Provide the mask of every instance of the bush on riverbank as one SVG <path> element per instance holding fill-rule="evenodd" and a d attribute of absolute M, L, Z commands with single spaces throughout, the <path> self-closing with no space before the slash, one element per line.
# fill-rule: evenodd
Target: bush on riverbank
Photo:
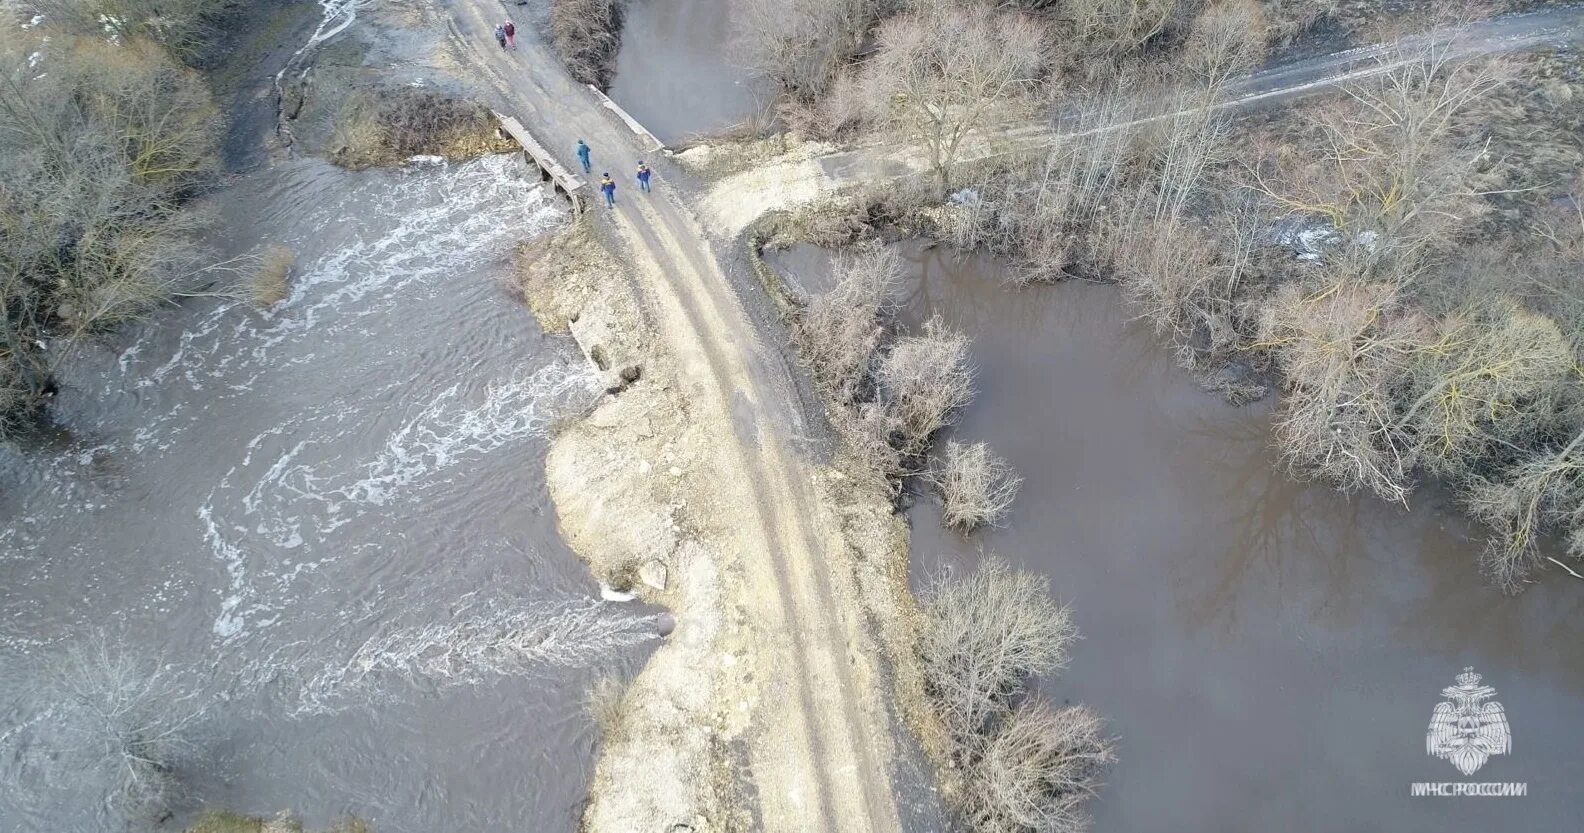
<path fill-rule="evenodd" d="M 1022 481 L 1007 461 L 992 452 L 984 441 L 965 445 L 948 439 L 939 460 L 929 473 L 929 480 L 941 497 L 943 523 L 962 532 L 969 532 L 979 527 L 999 525 L 1014 501 Z"/>
<path fill-rule="evenodd" d="M 577 82 L 595 85 L 602 90 L 608 89 L 616 69 L 616 57 L 620 49 L 627 0 L 550 0 L 549 33 L 551 44 L 563 64 Z"/>
<path fill-rule="evenodd" d="M 0 432 L 21 425 L 42 406 L 53 386 L 51 373 L 65 346 L 142 316 L 202 273 L 206 257 L 192 236 L 203 218 L 185 207 L 191 195 L 219 172 L 216 145 L 223 124 L 203 80 L 155 43 L 121 29 L 92 35 L 64 28 L 0 30 L 0 248 L 0 289 L 6 309 L 0 340 Z"/>
<path fill-rule="evenodd" d="M 353 170 L 401 164 L 416 156 L 437 156 L 452 160 L 462 160 L 485 154 L 509 151 L 517 146 L 499 133 L 492 112 L 480 102 L 464 99 L 435 90 L 405 86 L 388 86 L 354 91 L 337 118 L 330 159 L 337 164 Z"/>
<path fill-rule="evenodd" d="M 1012 569 L 1005 561 L 990 556 L 972 573 L 957 580 L 938 575 L 924 594 L 925 621 L 919 645 L 927 698 L 949 735 L 951 759 L 965 781 L 946 793 L 974 833 L 1067 833 L 1087 829 L 1086 801 L 1096 793 L 1101 775 L 1116 758 L 1102 720 L 1086 706 L 1058 708 L 1027 692 L 1031 677 L 1056 673 L 1066 666 L 1069 645 L 1078 637 L 1068 609 L 1053 602 L 1046 579 Z"/>

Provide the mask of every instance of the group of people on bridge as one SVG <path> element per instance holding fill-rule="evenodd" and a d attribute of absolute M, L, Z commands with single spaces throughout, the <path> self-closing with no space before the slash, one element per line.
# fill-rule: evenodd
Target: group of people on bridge
<path fill-rule="evenodd" d="M 615 202 L 616 185 L 609 172 L 604 172 L 599 184 L 601 192 L 604 196 L 608 208 L 614 208 Z M 643 160 L 637 162 L 636 178 L 639 189 L 646 193 L 651 191 L 650 183 L 653 171 Z M 580 139 L 575 150 L 585 175 L 591 173 L 592 168 L 591 159 L 591 148 L 584 140 Z"/>

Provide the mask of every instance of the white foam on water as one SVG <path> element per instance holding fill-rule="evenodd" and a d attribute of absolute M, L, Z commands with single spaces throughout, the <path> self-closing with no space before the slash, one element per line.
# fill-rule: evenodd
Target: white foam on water
<path fill-rule="evenodd" d="M 214 633 L 224 639 L 239 637 L 248 623 L 261 625 L 291 605 L 298 579 L 330 564 L 340 544 L 335 532 L 373 509 L 420 498 L 430 488 L 449 484 L 456 473 L 513 444 L 544 436 L 559 416 L 589 407 L 603 391 L 597 374 L 584 362 L 558 361 L 531 372 L 522 371 L 487 385 L 481 397 L 468 396 L 460 382 L 451 386 L 411 416 L 392 427 L 369 460 L 350 460 L 336 449 L 350 446 L 346 432 L 368 430 L 359 418 L 343 429 L 344 412 L 333 410 L 269 429 L 245 444 L 242 458 L 211 492 L 198 513 L 211 551 L 231 578 L 214 623 Z M 281 437 L 311 436 L 274 452 Z M 286 561 L 286 554 L 300 549 L 315 555 Z"/>
<path fill-rule="evenodd" d="M 456 605 L 450 619 L 427 624 L 386 629 L 366 639 L 344 658 L 328 662 L 302 678 L 295 716 L 330 713 L 383 698 L 393 682 L 420 683 L 442 688 L 476 685 L 491 677 L 522 676 L 546 668 L 584 667 L 608 661 L 611 654 L 659 638 L 651 616 L 636 615 L 590 600 L 479 599 L 471 594 Z"/>

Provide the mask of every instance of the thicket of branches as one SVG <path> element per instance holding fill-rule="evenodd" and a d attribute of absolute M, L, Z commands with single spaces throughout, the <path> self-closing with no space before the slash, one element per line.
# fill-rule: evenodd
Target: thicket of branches
<path fill-rule="evenodd" d="M 985 442 L 965 444 L 949 439 L 929 475 L 930 482 L 941 496 L 943 523 L 965 533 L 982 526 L 998 526 L 1009 510 L 1023 481 L 1005 459 L 993 453 Z"/>
<path fill-rule="evenodd" d="M 917 149 L 936 182 L 930 205 L 916 209 L 948 243 L 1007 256 L 1019 284 L 1073 277 L 1118 282 L 1136 310 L 1171 345 L 1180 362 L 1235 400 L 1254 399 L 1274 384 L 1283 392 L 1274 432 L 1290 471 L 1402 503 L 1425 476 L 1439 477 L 1493 533 L 1483 566 L 1505 588 L 1516 589 L 1545 558 L 1538 543 L 1559 532 L 1574 555 L 1584 557 L 1584 474 L 1579 467 L 1584 421 L 1584 277 L 1584 220 L 1575 206 L 1523 216 L 1529 228 L 1507 229 L 1491 207 L 1511 207 L 1522 182 L 1509 184 L 1482 118 L 1498 91 L 1511 89 L 1498 63 L 1456 60 L 1446 42 L 1384 57 L 1394 69 L 1350 86 L 1330 100 L 1238 131 L 1215 108 L 1228 84 L 1256 65 L 1293 10 L 1252 0 L 951 3 L 912 0 L 864 5 L 840 25 L 873 19 L 869 52 L 844 66 L 822 57 L 818 98 L 793 100 L 789 123 L 806 132 L 862 136 Z M 929 404 L 914 415 L 885 383 L 886 365 L 920 367 L 895 349 L 871 370 L 881 403 L 862 411 L 869 436 L 928 436 L 940 426 L 926 415 L 952 412 Z M 1041 125 L 1032 113 L 1043 107 L 1055 114 Z M 950 401 L 952 384 L 931 386 Z"/>
<path fill-rule="evenodd" d="M 186 200 L 219 169 L 215 148 L 222 122 L 202 78 L 172 57 L 163 44 L 185 49 L 190 32 L 204 28 L 201 16 L 189 26 L 178 23 L 177 11 L 211 8 L 215 4 L 175 4 L 160 16 L 149 3 L 111 4 L 128 16 L 118 25 L 95 23 L 91 33 L 58 27 L 27 30 L 0 27 L 0 292 L 6 312 L 0 325 L 0 430 L 18 425 L 51 391 L 51 369 L 61 351 L 51 345 L 81 339 L 141 316 L 195 276 L 204 267 L 205 257 L 192 235 L 202 218 L 185 208 Z"/>
<path fill-rule="evenodd" d="M 607 90 L 614 75 L 616 56 L 620 49 L 627 0 L 551 0 L 549 18 L 550 42 L 563 64 L 577 81 Z"/>
<path fill-rule="evenodd" d="M 1078 636 L 1068 609 L 1053 602 L 1046 579 L 1012 569 L 1004 560 L 989 556 L 973 573 L 959 579 L 937 576 L 924 593 L 925 619 L 919 645 L 928 698 L 949 735 L 952 759 L 966 783 L 950 794 L 954 805 L 975 833 L 1071 833 L 1085 829 L 1089 820 L 1083 806 L 1097 791 L 1100 776 L 1116 757 L 1102 720 L 1086 706 L 1057 708 L 1028 690 L 1032 677 L 1054 674 L 1066 666 L 1069 645 Z"/>

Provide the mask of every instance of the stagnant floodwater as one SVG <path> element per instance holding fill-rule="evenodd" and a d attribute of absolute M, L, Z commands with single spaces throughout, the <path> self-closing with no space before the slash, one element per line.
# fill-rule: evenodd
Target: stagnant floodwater
<path fill-rule="evenodd" d="M 494 157 L 462 164 L 352 174 L 307 158 L 249 174 L 217 196 L 219 248 L 231 255 L 276 242 L 296 250 L 297 274 L 290 298 L 267 313 L 224 299 L 194 299 L 103 349 L 89 349 L 70 363 L 56 414 L 70 434 L 42 448 L 0 450 L 0 676 L 10 730 L 47 709 L 31 686 L 30 665 L 99 634 L 138 658 L 168 664 L 171 677 L 203 707 L 194 756 L 180 766 L 189 808 L 203 803 L 267 815 L 288 808 L 316 823 L 353 812 L 383 831 L 575 830 L 591 760 L 592 733 L 583 695 L 598 674 L 630 674 L 653 643 L 653 625 L 637 607 L 603 604 L 580 562 L 559 542 L 542 480 L 545 431 L 552 416 L 589 400 L 593 380 L 567 342 L 540 334 L 526 310 L 503 289 L 513 246 L 554 224 L 564 212 L 514 157 Z M 0 732 L 0 831 L 95 831 L 109 825 L 95 810 L 91 778 L 61 769 L 42 733 Z"/>
<path fill-rule="evenodd" d="M 610 97 L 665 144 L 674 145 L 696 135 L 726 129 L 750 120 L 770 97 L 755 89 L 755 84 L 732 59 L 738 12 L 731 0 L 636 0 L 628 4 L 617 73 L 609 91 Z"/>
<path fill-rule="evenodd" d="M 1577 829 L 1584 790 L 1584 584 L 1554 569 L 1517 598 L 1488 588 L 1477 572 L 1478 534 L 1426 495 L 1407 510 L 1293 481 L 1278 471 L 1270 443 L 1270 402 L 1235 409 L 1200 389 L 1120 302 L 1115 288 L 1074 282 L 1019 291 L 1005 289 L 996 261 L 909 246 L 905 322 L 937 313 L 972 337 L 978 394 L 954 433 L 964 441 L 986 440 L 1027 478 L 1006 526 L 965 540 L 942 528 L 932 500 L 911 509 L 913 573 L 969 568 L 988 551 L 1049 577 L 1055 594 L 1072 607 L 1082 634 L 1066 674 L 1041 686 L 1053 699 L 1092 704 L 1111 721 L 1121 759 L 1094 806 L 1096 833 L 1186 833 L 1501 830 L 1541 833 Z M 1505 709 L 1513 746 L 1468 777 L 1425 751 L 1432 712 L 1465 666 L 1472 666 Z M 1413 782 L 1525 782 L 1526 797 L 1409 797 Z M 777 263 L 816 281 L 829 269 L 823 253 L 803 247 Z"/>

